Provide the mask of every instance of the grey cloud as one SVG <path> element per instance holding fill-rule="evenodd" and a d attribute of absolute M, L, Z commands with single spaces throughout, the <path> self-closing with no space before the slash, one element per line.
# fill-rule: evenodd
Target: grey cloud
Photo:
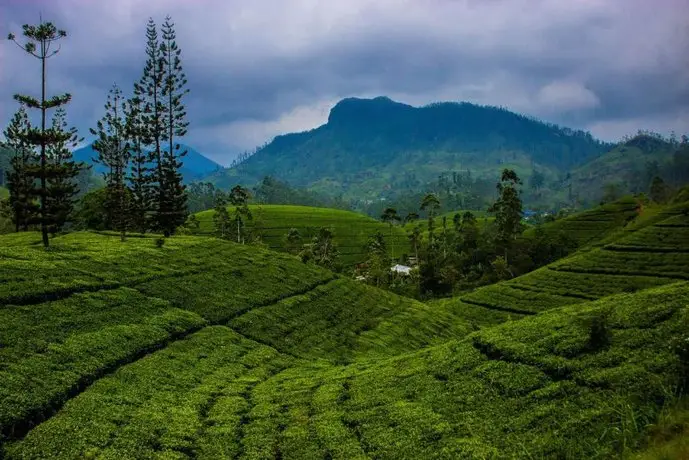
<path fill-rule="evenodd" d="M 49 1 L 25 3 L 15 0 L 0 13 L 0 32 L 37 19 L 38 9 L 71 33 L 51 72 L 51 87 L 75 92 L 72 118 L 84 132 L 95 123 L 109 87 L 115 80 L 127 91 L 143 67 L 144 28 L 150 14 L 160 23 L 167 12 L 175 19 L 191 91 L 187 101 L 191 121 L 190 138 L 217 154 L 252 146 L 242 144 L 240 128 L 248 122 L 265 124 L 267 138 L 296 125 L 276 122 L 299 107 L 311 107 L 346 96 L 367 95 L 396 95 L 419 104 L 442 99 L 466 100 L 502 106 L 578 127 L 595 129 L 593 133 L 610 139 L 619 135 L 620 127 L 635 123 L 657 126 L 664 120 L 673 120 L 673 127 L 686 118 L 689 95 L 689 29 L 685 18 L 689 0 L 593 0 L 585 2 L 563 2 L 555 0 L 500 0 L 482 1 L 426 0 L 353 0 L 332 2 L 260 0 L 250 2 L 207 0 L 198 2 L 121 0 L 117 2 Z M 0 48 L 2 68 L 0 95 L 0 122 L 5 123 L 13 111 L 10 92 L 34 90 L 36 64 L 5 43 Z M 212 142 L 200 138 L 212 130 L 215 134 Z M 227 137 L 217 134 L 227 127 Z"/>

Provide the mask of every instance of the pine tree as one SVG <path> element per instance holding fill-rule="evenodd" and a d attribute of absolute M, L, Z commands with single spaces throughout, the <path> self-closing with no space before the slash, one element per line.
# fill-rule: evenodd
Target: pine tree
<path fill-rule="evenodd" d="M 28 230 L 29 224 L 35 217 L 38 210 L 38 204 L 32 199 L 33 181 L 31 176 L 27 174 L 27 169 L 35 160 L 35 154 L 25 135 L 31 128 L 25 108 L 21 106 L 4 132 L 7 145 L 15 153 L 10 162 L 11 169 L 7 172 L 7 187 L 10 193 L 9 200 L 10 214 L 15 225 L 15 231 Z"/>
<path fill-rule="evenodd" d="M 107 191 L 106 209 L 108 220 L 116 231 L 120 232 L 121 238 L 124 242 L 129 221 L 129 208 L 128 204 L 129 192 L 126 185 L 126 176 L 129 166 L 129 160 L 131 155 L 129 142 L 127 134 L 123 95 L 116 83 L 109 92 L 105 106 L 105 113 L 102 119 L 98 121 L 96 129 L 90 129 L 91 134 L 99 137 L 93 144 L 93 149 L 98 153 L 98 157 L 94 160 L 107 168 L 108 172 L 104 173 Z"/>
<path fill-rule="evenodd" d="M 162 154 L 162 146 L 165 136 L 165 115 L 167 111 L 164 101 L 163 93 L 165 80 L 164 62 L 155 22 L 149 17 L 146 33 L 146 54 L 147 58 L 142 76 L 139 82 L 134 85 L 134 95 L 136 99 L 141 101 L 141 127 L 146 131 L 142 138 L 145 142 L 144 146 L 151 147 L 148 161 L 153 163 L 149 183 L 151 194 L 150 210 L 151 214 L 151 226 L 155 231 L 164 231 L 161 212 L 165 212 L 164 195 L 166 188 L 165 184 L 164 161 Z"/>
<path fill-rule="evenodd" d="M 148 215 L 152 201 L 151 172 L 148 161 L 148 155 L 144 148 L 149 142 L 147 137 L 148 131 L 145 125 L 143 110 L 143 104 L 140 98 L 135 96 L 127 101 L 125 105 L 125 121 L 126 135 L 130 145 L 130 169 L 127 177 L 130 187 L 129 216 L 131 227 L 144 234 L 148 229 Z"/>
<path fill-rule="evenodd" d="M 188 124 L 182 98 L 190 91 L 185 88 L 187 81 L 182 68 L 180 56 L 181 52 L 175 40 L 176 36 L 171 18 L 167 16 L 162 27 L 162 41 L 160 47 L 160 53 L 163 64 L 164 79 L 162 95 L 165 100 L 165 107 L 164 120 L 165 130 L 164 137 L 167 144 L 162 160 L 162 169 L 163 179 L 161 183 L 161 199 L 158 219 L 160 227 L 168 237 L 179 226 L 185 222 L 187 215 L 187 197 L 186 190 L 180 170 L 183 164 L 181 159 L 187 154 L 186 150 L 181 150 L 179 144 L 174 140 L 184 136 L 187 131 Z"/>
<path fill-rule="evenodd" d="M 51 168 L 48 162 L 47 151 L 48 145 L 68 143 L 73 136 L 73 131 L 61 132 L 46 127 L 48 110 L 67 104 L 71 99 L 70 93 L 46 99 L 46 69 L 47 59 L 56 55 L 59 51 L 59 47 L 51 51 L 51 47 L 58 41 L 67 35 L 65 31 L 57 29 L 51 22 L 45 22 L 41 21 L 38 25 L 23 24 L 23 34 L 27 41 L 22 47 L 16 40 L 14 34 L 9 34 L 8 39 L 13 41 L 27 53 L 38 59 L 41 63 L 41 75 L 42 85 L 40 101 L 34 97 L 18 94 L 13 97 L 20 103 L 30 108 L 39 109 L 41 113 L 41 123 L 40 128 L 31 128 L 22 135 L 29 144 L 40 147 L 39 165 L 27 169 L 27 173 L 38 181 L 39 187 L 33 189 L 32 194 L 40 200 L 39 218 L 44 248 L 49 246 L 48 232 L 50 227 L 57 225 L 47 208 L 49 193 L 59 193 L 60 188 L 54 188 L 52 192 L 48 191 L 48 179 L 53 174 L 70 173 L 70 168 Z M 62 201 L 62 197 L 52 196 L 52 200 Z"/>
<path fill-rule="evenodd" d="M 48 231 L 54 235 L 61 231 L 73 210 L 74 204 L 74 197 L 79 193 L 79 187 L 76 179 L 82 167 L 73 160 L 72 151 L 82 139 L 78 139 L 76 128 L 67 128 L 66 113 L 63 107 L 58 107 L 52 121 L 52 130 L 57 141 L 49 145 L 46 152 L 48 163 L 46 167 L 47 171 L 47 185 L 46 210 L 50 220 Z"/>

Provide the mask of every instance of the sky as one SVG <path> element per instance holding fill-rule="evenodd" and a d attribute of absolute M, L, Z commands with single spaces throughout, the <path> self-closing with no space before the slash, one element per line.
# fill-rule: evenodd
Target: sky
<path fill-rule="evenodd" d="M 570 127 L 588 130 L 598 138 L 613 142 L 644 128 L 665 134 L 689 132 L 689 0 L 195 0 L 0 0 L 0 123 L 4 128 L 17 107 L 11 96 L 16 92 L 40 95 L 40 63 L 5 38 L 9 31 L 21 36 L 21 24 L 38 22 L 40 15 L 68 32 L 58 55 L 48 61 L 48 94 L 71 92 L 74 101 L 68 106 L 68 119 L 84 136 L 102 115 L 107 92 L 115 82 L 128 94 L 144 68 L 145 26 L 150 16 L 160 25 L 169 14 L 175 24 L 190 92 L 185 100 L 191 124 L 185 142 L 221 164 L 229 164 L 237 154 L 270 141 L 275 135 L 312 129 L 326 122 L 330 108 L 341 98 L 387 96 L 395 100 L 418 106 L 438 101 L 464 101 L 502 107 Z"/>

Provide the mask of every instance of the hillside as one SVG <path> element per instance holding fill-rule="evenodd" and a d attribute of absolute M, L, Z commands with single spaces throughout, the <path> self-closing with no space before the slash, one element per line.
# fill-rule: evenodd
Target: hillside
<path fill-rule="evenodd" d="M 180 144 L 180 149 L 184 149 L 188 152 L 183 159 L 183 166 L 180 171 L 186 183 L 201 179 L 206 176 L 221 168 L 220 165 L 206 157 L 202 154 L 191 147 Z M 78 161 L 84 162 L 93 166 L 94 173 L 100 176 L 106 170 L 103 166 L 94 162 L 92 158 L 97 158 L 98 153 L 94 151 L 91 144 L 76 150 L 73 153 L 74 158 Z"/>
<path fill-rule="evenodd" d="M 584 211 L 550 222 L 545 223 L 539 227 L 543 233 L 550 236 L 564 235 L 575 243 L 577 247 L 583 247 L 589 244 L 599 241 L 623 228 L 642 214 L 647 215 L 653 212 L 655 208 L 644 209 L 642 204 L 636 199 L 628 196 L 614 202 L 601 205 L 589 210 Z M 536 233 L 535 228 L 529 228 L 524 233 L 525 238 L 534 237 Z"/>
<path fill-rule="evenodd" d="M 643 213 L 623 227 L 618 226 L 596 243 L 587 247 L 571 256 L 527 274 L 504 282 L 480 288 L 456 299 L 438 301 L 440 308 L 464 311 L 465 317 L 489 324 L 502 321 L 509 316 L 520 316 L 530 315 L 561 306 L 573 304 L 581 304 L 615 294 L 633 292 L 682 281 L 689 280 L 689 202 L 650 211 L 646 217 Z M 602 229 L 608 226 L 603 219 Z"/>
<path fill-rule="evenodd" d="M 675 148 L 672 144 L 662 139 L 656 138 L 650 135 L 638 135 L 628 141 L 621 143 L 602 155 L 574 169 L 571 173 L 572 188 L 582 200 L 598 200 L 604 195 L 606 184 L 617 184 L 621 193 L 646 191 L 652 177 L 649 177 L 648 164 L 654 162 L 658 163 L 658 170 L 655 174 L 660 174 L 672 159 Z"/>
<path fill-rule="evenodd" d="M 387 224 L 354 212 L 334 209 L 300 206 L 278 205 L 254 205 L 250 207 L 254 220 L 248 222 L 249 229 L 259 231 L 264 242 L 273 250 L 286 251 L 285 237 L 291 228 L 297 228 L 304 243 L 309 243 L 320 227 L 326 227 L 334 231 L 334 241 L 340 253 L 341 262 L 347 267 L 364 261 L 366 256 L 365 246 L 369 238 L 379 231 L 384 235 L 391 255 L 394 247 L 394 257 L 399 257 L 405 253 L 409 254 L 409 244 L 406 234 L 400 226 L 394 226 L 392 230 L 392 241 L 390 228 Z M 213 209 L 195 214 L 200 222 L 199 234 L 213 234 Z M 228 207 L 229 212 L 233 213 L 233 207 Z"/>
<path fill-rule="evenodd" d="M 433 307 L 342 278 L 278 253 L 201 237 L 175 237 L 158 249 L 151 238 L 131 238 L 125 243 L 104 235 L 77 233 L 53 238 L 53 250 L 46 252 L 35 245 L 38 234 L 0 236 L 0 429 L 6 458 L 242 458 L 246 459 L 361 458 L 610 458 L 645 446 L 646 426 L 653 426 L 671 399 L 683 368 L 669 345 L 687 331 L 689 316 L 689 283 L 669 279 L 666 286 L 563 307 L 477 331 L 462 317 L 461 309 Z M 685 218 L 673 212 L 655 226 L 666 229 L 686 229 Z M 635 247 L 653 237 L 640 231 L 631 234 Z M 668 248 L 678 241 L 662 237 Z"/>
<path fill-rule="evenodd" d="M 375 198 L 387 190 L 405 190 L 418 188 L 449 171 L 463 171 L 470 169 L 474 176 L 494 179 L 504 167 L 514 168 L 522 178 L 529 176 L 535 163 L 548 179 L 555 180 L 559 174 L 608 150 L 610 146 L 593 139 L 589 134 L 548 124 L 498 108 L 479 106 L 467 103 L 439 103 L 417 108 L 380 97 L 373 99 L 344 99 L 334 106 L 325 125 L 307 132 L 279 136 L 237 167 L 221 171 L 208 178 L 218 186 L 228 188 L 239 183 L 251 186 L 268 174 L 296 185 L 335 195 L 343 194 L 351 198 Z"/>

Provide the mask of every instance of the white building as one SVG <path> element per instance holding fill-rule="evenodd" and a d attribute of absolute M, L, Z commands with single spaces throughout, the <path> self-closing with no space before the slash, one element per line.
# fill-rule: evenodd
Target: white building
<path fill-rule="evenodd" d="M 408 266 L 399 264 L 394 265 L 396 266 L 391 267 L 391 271 L 397 273 L 405 275 L 410 275 L 410 270 L 411 272 L 412 268 Z"/>

